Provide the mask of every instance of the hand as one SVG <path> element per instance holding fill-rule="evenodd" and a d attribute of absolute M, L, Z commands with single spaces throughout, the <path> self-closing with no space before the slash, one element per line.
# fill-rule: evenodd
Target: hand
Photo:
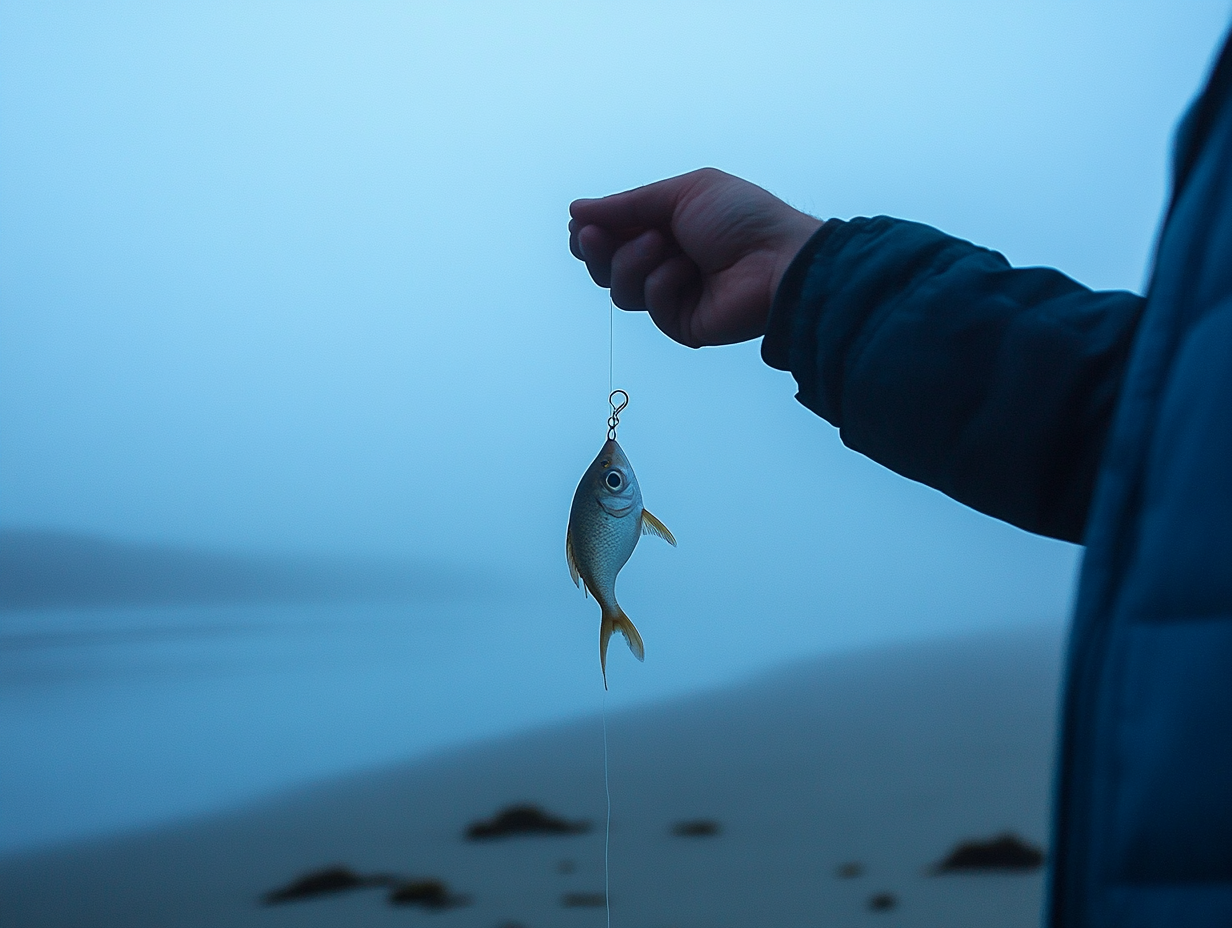
<path fill-rule="evenodd" d="M 625 310 L 647 310 L 658 327 L 671 338 L 689 347 L 735 343 L 764 335 L 770 306 L 781 278 L 798 251 L 822 222 L 793 208 L 756 185 L 714 169 L 707 168 L 599 199 L 579 199 L 570 204 L 570 247 L 574 256 L 584 261 L 595 283 L 610 288 L 614 304 Z"/>

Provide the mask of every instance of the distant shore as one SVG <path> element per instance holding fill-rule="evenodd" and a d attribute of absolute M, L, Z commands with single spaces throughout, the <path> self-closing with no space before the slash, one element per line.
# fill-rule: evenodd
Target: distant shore
<path fill-rule="evenodd" d="M 338 600 L 395 600 L 459 595 L 475 589 L 474 580 L 441 567 L 378 559 L 242 554 L 166 544 L 138 543 L 65 532 L 0 528 L 0 611 L 131 606 Z"/>

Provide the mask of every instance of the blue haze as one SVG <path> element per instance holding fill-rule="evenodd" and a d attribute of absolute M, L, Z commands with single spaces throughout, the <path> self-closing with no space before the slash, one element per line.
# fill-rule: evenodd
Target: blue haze
<path fill-rule="evenodd" d="M 1141 289 L 1165 196 L 1170 136 L 1228 22 L 1229 4 L 543 4 L 529 8 L 458 4 L 11 4 L 0 5 L 0 524 L 239 551 L 398 557 L 473 572 L 473 599 L 394 606 L 218 607 L 0 614 L 0 852 L 202 812 L 298 783 L 598 708 L 597 610 L 568 584 L 562 529 L 575 482 L 600 445 L 606 413 L 608 302 L 566 250 L 567 203 L 710 164 L 746 177 L 818 216 L 889 214 L 921 220 L 1002 251 L 1015 264 L 1053 264 L 1093 287 Z M 984 518 L 843 448 L 834 430 L 794 402 L 791 378 L 761 365 L 756 344 L 694 352 L 664 340 L 643 316 L 617 314 L 615 382 L 633 395 L 620 429 L 649 505 L 681 539 L 676 551 L 647 538 L 621 577 L 622 603 L 646 637 L 647 664 L 613 657 L 613 708 L 736 680 L 783 661 L 870 642 L 1065 619 L 1079 551 Z M 129 630 L 100 644 L 82 631 Z"/>

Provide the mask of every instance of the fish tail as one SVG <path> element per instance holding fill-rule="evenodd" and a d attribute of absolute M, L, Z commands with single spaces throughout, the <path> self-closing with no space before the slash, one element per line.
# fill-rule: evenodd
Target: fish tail
<path fill-rule="evenodd" d="M 609 640 L 614 632 L 619 632 L 624 636 L 633 655 L 640 661 L 644 661 L 644 646 L 640 634 L 630 619 L 618 605 L 614 605 L 610 608 L 604 608 L 601 622 L 600 645 L 601 668 L 606 689 L 606 657 Z"/>

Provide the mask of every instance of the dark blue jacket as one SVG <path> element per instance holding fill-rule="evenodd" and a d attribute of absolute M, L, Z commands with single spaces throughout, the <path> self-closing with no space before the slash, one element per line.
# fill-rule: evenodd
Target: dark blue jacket
<path fill-rule="evenodd" d="M 844 443 L 898 472 L 1023 529 L 1087 545 L 1069 651 L 1056 794 L 1049 917 L 1055 926 L 1232 926 L 1232 54 L 1226 44 L 1207 87 L 1180 125 L 1174 162 L 1173 195 L 1147 296 L 1090 291 L 1053 269 L 1012 269 L 1002 256 L 922 225 L 883 217 L 827 222 L 797 256 L 779 288 L 762 348 L 766 362 L 795 375 L 801 402 L 839 428 Z"/>

